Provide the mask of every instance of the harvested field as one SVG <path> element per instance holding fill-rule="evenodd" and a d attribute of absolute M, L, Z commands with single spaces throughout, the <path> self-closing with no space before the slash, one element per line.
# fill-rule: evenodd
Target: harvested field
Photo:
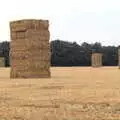
<path fill-rule="evenodd" d="M 41 78 L 43 79 L 9 79 L 10 68 L 0 68 L 0 120 L 120 120 L 120 70 L 116 67 L 102 67 L 98 68 L 86 67 L 51 67 L 51 78 L 49 79 Z"/>

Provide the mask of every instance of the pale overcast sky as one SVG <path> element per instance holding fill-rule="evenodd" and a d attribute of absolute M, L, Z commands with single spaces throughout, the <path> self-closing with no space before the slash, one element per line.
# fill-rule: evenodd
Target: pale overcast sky
<path fill-rule="evenodd" d="M 120 43 L 120 0 L 2 0 L 0 3 L 0 16 L 1 14 L 0 21 L 0 40 L 2 41 L 6 40 L 10 40 L 9 33 L 9 21 L 12 21 L 22 19 L 27 19 L 31 18 L 36 19 L 48 19 L 50 22 L 50 24 L 51 40 L 58 39 L 60 39 L 70 41 L 75 41 L 79 43 L 83 42 L 87 42 L 91 43 L 96 42 L 100 42 L 104 45 L 119 45 Z"/>

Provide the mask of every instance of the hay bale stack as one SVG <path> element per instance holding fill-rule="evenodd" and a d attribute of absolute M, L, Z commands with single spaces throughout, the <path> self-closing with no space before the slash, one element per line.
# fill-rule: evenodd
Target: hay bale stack
<path fill-rule="evenodd" d="M 10 23 L 11 35 L 11 40 L 10 49 L 11 47 L 10 54 L 11 68 L 11 72 L 10 74 L 11 78 L 33 78 L 50 77 L 50 47 L 49 43 L 50 35 L 48 28 L 49 30 L 49 22 L 46 20 L 20 20 L 18 21 L 14 21 Z"/>
<path fill-rule="evenodd" d="M 120 48 L 118 48 L 118 66 L 120 70 Z"/>
<path fill-rule="evenodd" d="M 0 57 L 0 67 L 5 67 L 5 58 L 4 57 Z"/>
<path fill-rule="evenodd" d="M 102 54 L 100 53 L 93 53 L 91 59 L 92 63 L 92 67 L 98 67 L 102 66 Z"/>

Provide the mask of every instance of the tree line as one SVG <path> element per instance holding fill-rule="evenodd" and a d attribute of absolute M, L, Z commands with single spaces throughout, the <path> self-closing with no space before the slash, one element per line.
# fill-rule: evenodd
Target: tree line
<path fill-rule="evenodd" d="M 51 65 L 54 66 L 90 66 L 91 64 L 91 54 L 96 52 L 104 54 L 103 55 L 103 65 L 106 66 L 116 66 L 118 63 L 118 46 L 102 46 L 102 44 L 98 42 L 94 43 L 95 44 L 90 44 L 86 42 L 85 42 L 80 45 L 75 42 L 70 42 L 59 40 L 55 40 L 50 42 L 51 50 Z M 4 57 L 5 59 L 5 67 L 10 66 L 9 52 L 10 50 L 10 42 L 6 41 L 0 43 L 0 57 Z"/>

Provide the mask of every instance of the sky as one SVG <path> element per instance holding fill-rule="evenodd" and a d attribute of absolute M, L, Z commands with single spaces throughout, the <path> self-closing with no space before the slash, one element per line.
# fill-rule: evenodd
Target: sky
<path fill-rule="evenodd" d="M 58 39 L 72 42 L 76 42 L 80 44 L 83 42 L 93 43 L 96 42 L 101 42 L 103 46 L 104 45 L 116 45 L 116 46 L 120 45 L 120 0 L 4 0 L 0 1 L 0 16 L 1 14 L 0 21 L 0 41 L 9 40 L 10 40 L 10 36 L 9 23 L 11 21 L 23 19 L 45 19 L 49 20 L 50 25 L 49 29 L 51 34 L 51 36 L 50 40 L 53 40 Z"/>

